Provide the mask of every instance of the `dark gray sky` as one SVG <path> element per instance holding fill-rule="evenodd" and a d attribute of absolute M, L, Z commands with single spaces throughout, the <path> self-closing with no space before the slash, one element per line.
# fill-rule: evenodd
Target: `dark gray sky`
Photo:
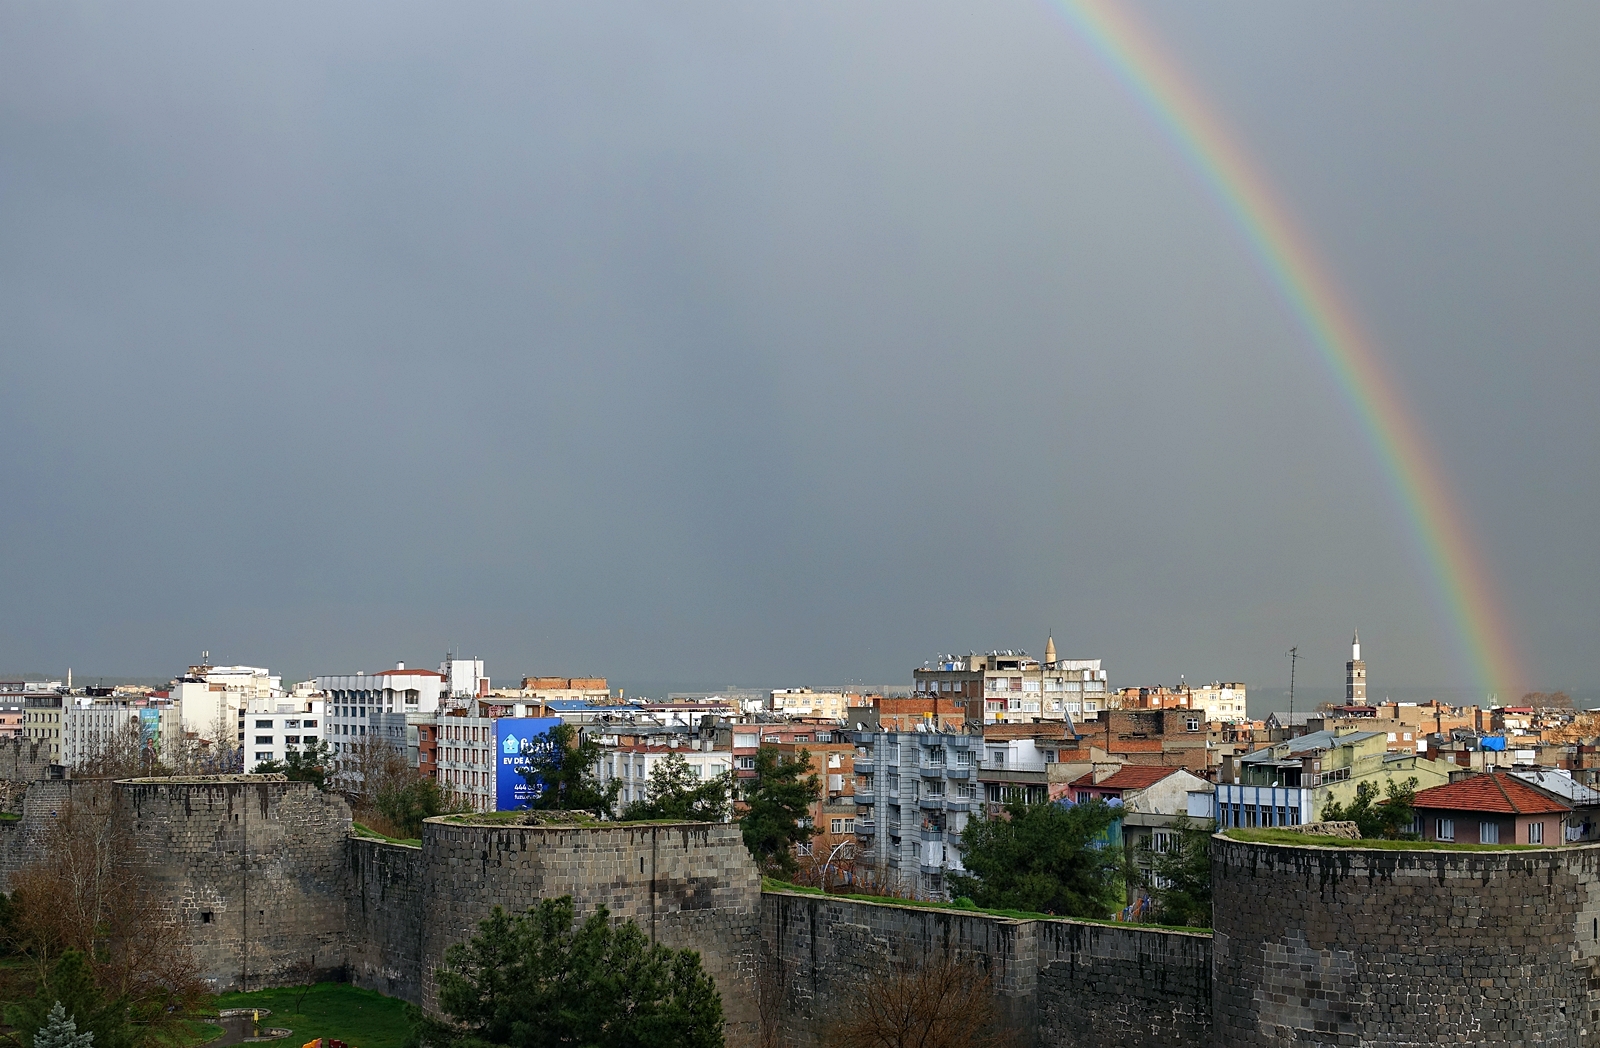
<path fill-rule="evenodd" d="M 1336 684 L 1352 626 L 1362 630 L 1374 689 L 1472 685 L 1411 535 L 1350 410 L 1220 208 L 1137 104 L 1045 3 L 40 4 L 4 1 L 0 24 L 0 670 L 166 675 L 198 656 L 269 665 L 295 676 L 434 660 L 451 644 L 489 659 L 492 674 L 605 673 L 619 680 L 784 683 L 900 680 L 938 651 L 1018 647 L 1105 658 L 1119 685 L 1220 677 L 1276 686 L 1297 643 L 1308 684 Z M 1594 684 L 1600 556 L 1600 346 L 1600 5 L 1451 3 L 1156 3 L 1139 9 L 1259 161 L 1365 319 L 1440 459 L 1499 582 L 1535 687 Z"/>

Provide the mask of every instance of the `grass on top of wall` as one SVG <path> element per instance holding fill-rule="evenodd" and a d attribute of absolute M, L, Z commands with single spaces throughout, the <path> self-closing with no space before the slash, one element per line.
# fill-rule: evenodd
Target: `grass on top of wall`
<path fill-rule="evenodd" d="M 1455 843 L 1419 840 L 1395 840 L 1376 838 L 1351 839 L 1302 833 L 1282 828 L 1233 828 L 1222 832 L 1225 837 L 1241 842 L 1377 850 L 1434 851 L 1485 851 L 1540 850 L 1549 846 L 1540 845 Z"/>
<path fill-rule="evenodd" d="M 1167 930 L 1209 935 L 1212 929 L 1192 926 L 1171 926 L 1152 923 L 1126 922 L 1080 917 L 1068 917 L 1037 912 L 978 907 L 967 902 L 948 902 L 901 898 L 892 896 L 826 892 L 819 888 L 796 885 L 773 878 L 762 877 L 763 891 L 779 891 L 895 906 L 903 906 L 979 914 L 1017 920 L 1067 920 L 1116 927 Z"/>
<path fill-rule="evenodd" d="M 260 1026 L 291 1029 L 292 1034 L 279 1040 L 261 1043 L 268 1048 L 298 1048 L 316 1038 L 337 1038 L 354 1048 L 403 1048 L 409 1032 L 403 1001 L 343 983 L 320 983 L 309 988 L 284 988 L 220 995 L 215 1000 L 218 1009 L 263 1008 L 272 1012 L 261 1018 Z M 303 991 L 304 997 L 297 1009 L 296 1002 Z"/>
<path fill-rule="evenodd" d="M 350 831 L 359 837 L 387 842 L 402 845 L 420 847 L 422 843 L 420 838 L 401 839 L 387 836 L 369 828 L 359 822 L 352 821 Z"/>

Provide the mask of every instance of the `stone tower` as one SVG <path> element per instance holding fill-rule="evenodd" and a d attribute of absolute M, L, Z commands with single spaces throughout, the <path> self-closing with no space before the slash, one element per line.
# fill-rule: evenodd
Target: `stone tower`
<path fill-rule="evenodd" d="M 1347 705 L 1367 705 L 1366 665 L 1361 656 L 1361 649 L 1358 631 L 1352 639 L 1351 657 L 1346 666 L 1346 692 L 1345 701 Z"/>

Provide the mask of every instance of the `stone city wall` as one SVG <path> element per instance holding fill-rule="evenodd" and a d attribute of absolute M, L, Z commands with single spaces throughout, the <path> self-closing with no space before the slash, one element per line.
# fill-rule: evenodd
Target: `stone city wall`
<path fill-rule="evenodd" d="M 423 928 L 429 913 L 425 900 L 427 867 L 420 847 L 353 837 L 348 842 L 350 888 L 348 908 L 348 971 L 351 982 L 368 989 L 414 1002 L 422 1000 Z"/>
<path fill-rule="evenodd" d="M 635 920 L 651 938 L 673 948 L 694 948 L 721 991 L 730 1048 L 754 1046 L 758 1028 L 755 995 L 761 883 L 737 825 L 680 823 L 554 827 L 472 824 L 469 818 L 442 817 L 428 820 L 423 830 L 424 904 L 427 914 L 422 937 L 421 1001 L 428 1006 L 434 1002 L 434 971 L 450 945 L 468 938 L 496 904 L 512 912 L 523 911 L 541 899 L 573 895 L 581 918 L 603 903 L 615 917 Z"/>
<path fill-rule="evenodd" d="M 948 953 L 987 974 L 1004 1023 L 1022 1033 L 1026 1044 L 1094 1048 L 1209 1044 L 1211 1037 L 1210 935 L 1060 920 L 1017 920 L 964 911 L 851 900 L 797 893 L 769 892 L 763 896 L 764 993 L 770 1002 L 768 1019 L 779 1042 L 797 1048 L 822 1048 L 831 1042 L 831 1029 L 847 1003 L 858 998 L 868 979 Z"/>
<path fill-rule="evenodd" d="M 322 793 L 309 783 L 284 781 L 281 777 L 240 775 L 177 779 L 135 779 L 116 783 L 121 814 L 130 821 L 137 860 L 156 889 L 173 904 L 189 936 L 204 976 L 219 990 L 296 984 L 342 972 L 347 959 L 346 850 L 351 817 L 346 803 L 336 795 Z"/>
<path fill-rule="evenodd" d="M 1214 983 L 1218 1044 L 1246 1046 L 1473 1044 L 1571 1046 L 1600 1044 L 1600 897 L 1594 890 L 1600 870 L 1600 846 L 1493 851 L 1378 850 L 1251 844 L 1216 837 L 1212 849 L 1215 921 Z"/>

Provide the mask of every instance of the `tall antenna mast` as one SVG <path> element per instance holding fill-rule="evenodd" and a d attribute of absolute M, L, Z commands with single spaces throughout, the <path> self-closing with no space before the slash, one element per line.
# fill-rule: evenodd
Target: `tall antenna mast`
<path fill-rule="evenodd" d="M 1291 677 L 1289 695 L 1289 717 L 1290 723 L 1287 727 L 1292 731 L 1292 727 L 1294 704 L 1295 672 L 1295 667 L 1299 656 L 1297 646 L 1290 648 L 1288 653 L 1291 660 Z"/>

